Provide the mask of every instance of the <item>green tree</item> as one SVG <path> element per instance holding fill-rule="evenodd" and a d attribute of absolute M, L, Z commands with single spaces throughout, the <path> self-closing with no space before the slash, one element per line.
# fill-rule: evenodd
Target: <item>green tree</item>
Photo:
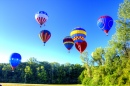
<path fill-rule="evenodd" d="M 33 60 L 29 58 L 28 62 L 23 62 L 16 67 L 14 72 L 12 72 L 11 67 L 9 63 L 0 63 L 0 70 L 1 68 L 0 75 L 0 82 L 13 83 L 11 82 L 16 83 L 39 83 L 37 84 L 43 83 L 48 84 L 52 83 L 57 84 L 67 84 L 71 83 L 75 84 L 78 83 L 77 79 L 80 74 L 82 71 L 83 70 L 82 65 L 76 64 L 72 64 L 68 63 L 64 64 L 60 64 L 56 62 L 51 63 L 47 62 L 43 61 L 45 62 L 37 62 L 36 58 L 32 58 L 36 60 Z"/>
<path fill-rule="evenodd" d="M 38 81 L 38 82 L 42 83 L 46 83 L 47 79 L 46 69 L 45 71 L 44 66 L 41 66 L 37 68 Z"/>
<path fill-rule="evenodd" d="M 31 68 L 29 67 L 31 66 L 26 66 L 24 70 L 25 70 L 25 74 L 26 82 L 31 83 L 32 78 L 33 74 L 33 72 Z"/>
<path fill-rule="evenodd" d="M 98 48 L 96 48 L 95 52 L 91 53 L 94 55 L 92 55 L 93 61 L 97 63 L 99 65 L 103 65 L 105 60 L 104 55 L 104 49 L 100 47 Z"/>
<path fill-rule="evenodd" d="M 97 66 L 93 65 L 89 65 L 87 61 L 86 59 L 82 58 L 82 62 L 83 60 L 84 64 L 87 64 L 86 68 L 81 74 L 79 78 L 83 84 L 90 85 L 116 85 L 120 86 L 125 85 L 130 85 L 130 0 L 124 0 L 124 2 L 120 4 L 118 12 L 118 20 L 116 20 L 116 32 L 112 37 L 110 41 L 109 40 L 108 45 L 106 48 L 102 48 L 100 47 L 95 49 L 95 51 L 93 52 L 91 64 L 93 62 L 98 64 Z M 90 77 L 87 75 L 89 74 L 88 69 L 90 69 L 91 73 L 91 80 Z M 87 58 L 87 57 L 88 56 L 84 57 Z M 87 63 L 85 63 L 86 61 Z"/>

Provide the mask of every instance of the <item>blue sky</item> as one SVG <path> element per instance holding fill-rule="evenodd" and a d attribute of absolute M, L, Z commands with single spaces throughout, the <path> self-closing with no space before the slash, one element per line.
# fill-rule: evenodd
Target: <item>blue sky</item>
<path fill-rule="evenodd" d="M 81 64 L 80 54 L 76 49 L 74 45 L 69 54 L 63 43 L 63 38 L 69 35 L 70 35 L 70 33 L 75 27 L 79 26 L 85 29 L 87 33 L 86 40 L 88 44 L 87 48 L 86 49 L 88 52 L 90 57 L 92 51 L 93 51 L 98 47 L 105 47 L 112 36 L 115 32 L 116 30 L 115 26 L 115 22 L 114 23 L 110 31 L 109 32 L 109 36 L 106 36 L 104 32 L 97 27 L 97 20 L 100 16 L 104 15 L 108 15 L 112 17 L 115 20 L 117 19 L 117 13 L 119 6 L 119 4 L 123 2 L 123 0 L 12 0 L 14 1 L 8 0 L 0 0 L 0 63 L 7 62 L 8 64 L 10 55 L 14 52 L 20 53 L 22 57 L 22 62 L 26 61 L 31 57 L 35 57 L 39 61 L 44 61 L 53 62 L 64 63 L 68 62 L 73 64 L 77 63 Z M 41 29 L 35 19 L 35 13 L 42 10 L 48 13 L 49 17 L 48 21 L 46 22 L 46 26 L 43 26 Z M 52 35 L 50 39 L 46 44 L 46 46 L 43 46 L 42 42 L 38 36 L 39 32 L 44 29 L 46 29 L 50 31 Z"/>

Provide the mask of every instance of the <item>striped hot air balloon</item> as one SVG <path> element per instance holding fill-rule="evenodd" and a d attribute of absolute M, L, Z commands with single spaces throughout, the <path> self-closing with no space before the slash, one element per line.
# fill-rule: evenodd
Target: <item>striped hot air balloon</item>
<path fill-rule="evenodd" d="M 86 37 L 86 33 L 85 29 L 84 29 L 80 27 L 76 27 L 75 29 L 71 31 L 70 35 L 72 38 L 74 42 L 74 43 L 79 42 L 83 42 L 84 41 Z"/>
<path fill-rule="evenodd" d="M 40 24 L 40 28 L 44 23 L 45 26 L 45 23 L 48 19 L 48 14 L 44 11 L 40 11 L 36 13 L 35 16 L 36 21 Z"/>
<path fill-rule="evenodd" d="M 50 31 L 46 30 L 42 30 L 39 35 L 40 38 L 44 44 L 45 47 L 45 43 L 50 39 L 51 35 Z"/>
<path fill-rule="evenodd" d="M 65 46 L 69 51 L 70 53 L 70 49 L 73 47 L 74 43 L 73 39 L 69 36 L 66 36 L 63 40 L 63 42 Z"/>

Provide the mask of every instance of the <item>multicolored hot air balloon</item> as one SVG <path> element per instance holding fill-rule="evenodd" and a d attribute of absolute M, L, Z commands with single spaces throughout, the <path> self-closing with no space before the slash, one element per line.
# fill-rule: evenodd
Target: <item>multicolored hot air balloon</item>
<path fill-rule="evenodd" d="M 71 31 L 70 35 L 72 38 L 74 42 L 74 43 L 79 42 L 83 42 L 84 41 L 86 37 L 86 33 L 85 29 L 84 29 L 80 27 L 76 27 L 75 29 Z"/>
<path fill-rule="evenodd" d="M 76 42 L 75 45 L 76 49 L 81 53 L 85 50 L 87 46 L 87 42 L 85 41 L 81 42 Z"/>
<path fill-rule="evenodd" d="M 39 35 L 40 38 L 44 44 L 45 47 L 45 43 L 50 39 L 51 35 L 50 31 L 46 30 L 42 30 Z"/>
<path fill-rule="evenodd" d="M 63 40 L 63 42 L 65 46 L 69 51 L 70 53 L 70 49 L 73 47 L 74 43 L 73 39 L 69 36 L 66 36 Z"/>
<path fill-rule="evenodd" d="M 44 23 L 45 26 L 45 23 L 48 19 L 48 14 L 44 11 L 40 11 L 36 13 L 35 16 L 36 21 L 40 24 L 40 28 Z"/>
<path fill-rule="evenodd" d="M 12 72 L 14 72 L 14 68 L 16 68 L 21 62 L 22 57 L 21 56 L 19 53 L 13 53 L 10 57 L 9 61 L 12 68 Z"/>
<path fill-rule="evenodd" d="M 107 36 L 108 34 L 108 33 L 111 28 L 113 24 L 113 19 L 109 16 L 102 16 L 98 19 L 97 24 L 97 26 L 103 30 L 106 34 Z"/>

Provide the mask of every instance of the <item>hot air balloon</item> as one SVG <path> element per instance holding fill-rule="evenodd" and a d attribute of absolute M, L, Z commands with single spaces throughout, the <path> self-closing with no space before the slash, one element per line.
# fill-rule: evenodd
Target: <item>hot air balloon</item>
<path fill-rule="evenodd" d="M 87 42 L 85 41 L 81 42 L 76 42 L 75 45 L 76 49 L 81 53 L 85 50 L 87 46 Z"/>
<path fill-rule="evenodd" d="M 40 28 L 44 23 L 45 26 L 45 23 L 48 19 L 48 14 L 44 11 L 40 11 L 36 13 L 35 16 L 36 21 L 40 24 Z"/>
<path fill-rule="evenodd" d="M 93 53 L 95 52 L 92 52 L 91 55 L 93 58 Z"/>
<path fill-rule="evenodd" d="M 51 35 L 50 31 L 46 30 L 42 30 L 39 35 L 40 38 L 44 44 L 45 47 L 45 43 L 50 39 Z"/>
<path fill-rule="evenodd" d="M 73 39 L 69 36 L 66 36 L 63 40 L 63 42 L 65 46 L 69 51 L 70 53 L 70 49 L 73 47 L 74 43 Z"/>
<path fill-rule="evenodd" d="M 21 62 L 21 58 L 22 58 L 20 54 L 18 53 L 12 53 L 9 60 L 10 64 L 12 68 L 12 72 L 14 72 L 14 68 L 16 68 Z"/>
<path fill-rule="evenodd" d="M 79 42 L 83 42 L 84 41 L 86 37 L 86 33 L 85 29 L 84 29 L 80 27 L 76 27 L 75 29 L 71 31 L 70 35 L 72 38 L 74 42 L 74 43 Z"/>
<path fill-rule="evenodd" d="M 108 37 L 108 33 L 111 28 L 113 24 L 113 19 L 109 16 L 102 16 L 98 19 L 97 24 L 97 26 L 103 30 L 106 34 Z"/>

